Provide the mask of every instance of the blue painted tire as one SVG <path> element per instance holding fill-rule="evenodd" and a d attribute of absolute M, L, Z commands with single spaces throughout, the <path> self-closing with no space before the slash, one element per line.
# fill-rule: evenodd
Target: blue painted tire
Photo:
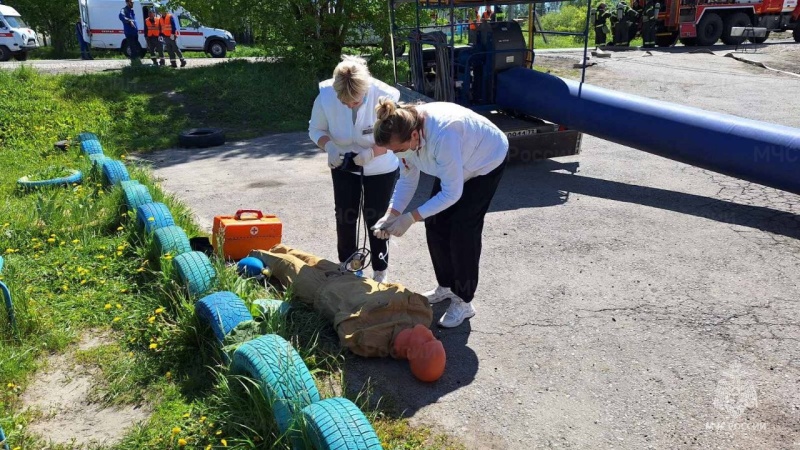
<path fill-rule="evenodd" d="M 243 321 L 247 321 L 253 319 L 243 300 L 233 293 L 226 291 L 214 293 L 204 297 L 195 304 L 195 312 L 202 322 L 208 324 L 214 333 L 217 340 L 221 343 L 230 331 Z"/>
<path fill-rule="evenodd" d="M 147 187 L 140 184 L 129 184 L 122 188 L 125 198 L 125 202 L 128 210 L 135 211 L 141 205 L 154 202 Z"/>
<path fill-rule="evenodd" d="M 80 142 L 92 140 L 99 141 L 98 137 L 93 133 L 89 132 L 82 132 L 77 135 L 77 141 Z"/>
<path fill-rule="evenodd" d="M 136 210 L 136 214 L 138 227 L 147 234 L 151 233 L 158 229 L 163 227 L 175 225 L 174 220 L 168 208 L 165 204 L 157 202 L 142 204 Z"/>
<path fill-rule="evenodd" d="M 17 181 L 18 185 L 23 188 L 33 188 L 69 185 L 75 183 L 80 183 L 82 180 L 82 172 L 78 170 L 70 170 L 71 174 L 68 176 L 46 180 L 30 181 L 28 176 L 24 176 Z"/>
<path fill-rule="evenodd" d="M 94 154 L 88 155 L 89 160 L 91 161 L 92 165 L 93 168 L 98 166 L 102 168 L 102 163 L 107 160 L 111 160 L 113 158 L 110 158 L 103 154 L 99 153 L 98 154 Z"/>
<path fill-rule="evenodd" d="M 112 186 L 116 185 L 122 181 L 131 180 L 127 170 L 127 169 L 122 161 L 110 159 L 102 160 L 102 171 L 107 185 Z"/>
<path fill-rule="evenodd" d="M 348 399 L 340 398 L 331 398 L 317 402 L 305 407 L 302 411 L 303 418 L 304 434 L 310 441 L 314 449 L 321 450 L 381 450 L 382 448 L 379 438 L 368 420 L 359 408 Z"/>
<path fill-rule="evenodd" d="M 173 259 L 173 265 L 177 272 L 181 284 L 185 286 L 190 296 L 195 297 L 205 294 L 211 290 L 216 286 L 218 280 L 216 271 L 207 256 L 201 252 L 193 251 L 179 255 Z"/>
<path fill-rule="evenodd" d="M 133 179 L 129 179 L 131 180 L 125 180 L 120 182 L 120 186 L 123 190 L 132 186 L 140 185 L 140 181 Z"/>
<path fill-rule="evenodd" d="M 154 242 L 160 254 L 163 255 L 169 254 L 173 256 L 177 256 L 192 251 L 189 239 L 184 230 L 178 226 L 173 225 L 157 229 L 154 233 Z"/>
<path fill-rule="evenodd" d="M 80 146 L 83 153 L 87 155 L 100 154 L 104 154 L 102 146 L 98 140 L 85 140 L 80 142 Z"/>
<path fill-rule="evenodd" d="M 234 353 L 231 369 L 234 374 L 244 375 L 257 381 L 268 402 L 272 406 L 273 414 L 281 434 L 289 430 L 294 418 L 303 408 L 320 400 L 320 396 L 312 376 L 302 359 L 288 341 L 277 335 L 269 334 L 247 342 L 238 347 Z"/>

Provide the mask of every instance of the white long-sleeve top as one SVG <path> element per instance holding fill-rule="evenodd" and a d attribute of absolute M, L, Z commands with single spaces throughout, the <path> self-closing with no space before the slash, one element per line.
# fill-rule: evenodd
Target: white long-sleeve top
<path fill-rule="evenodd" d="M 328 136 L 341 148 L 347 151 L 357 152 L 364 149 L 371 148 L 374 144 L 373 126 L 377 119 L 375 109 L 381 97 L 388 97 L 395 101 L 399 100 L 399 91 L 395 88 L 378 80 L 371 78 L 370 85 L 363 102 L 357 110 L 357 115 L 354 123 L 351 110 L 339 100 L 333 86 L 333 78 L 319 83 L 320 92 L 315 100 L 309 125 L 309 136 L 316 145 L 321 137 Z M 398 158 L 389 150 L 386 154 L 377 156 L 364 167 L 364 175 L 376 175 L 388 173 L 398 169 Z"/>
<path fill-rule="evenodd" d="M 442 102 L 433 102 L 415 107 L 424 117 L 421 146 L 420 150 L 397 153 L 402 165 L 399 178 L 389 207 L 404 213 L 416 190 L 421 171 L 441 179 L 441 191 L 418 208 L 419 214 L 424 218 L 432 216 L 448 208 L 461 198 L 464 184 L 469 179 L 486 174 L 498 167 L 507 156 L 508 142 L 506 135 L 485 117 L 459 105 Z"/>

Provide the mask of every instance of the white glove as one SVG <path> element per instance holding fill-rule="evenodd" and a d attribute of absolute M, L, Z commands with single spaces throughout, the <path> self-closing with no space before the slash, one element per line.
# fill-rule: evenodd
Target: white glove
<path fill-rule="evenodd" d="M 391 236 L 401 237 L 416 221 L 410 212 L 396 217 L 385 225 L 388 232 Z"/>
<path fill-rule="evenodd" d="M 334 140 L 330 140 L 325 144 L 324 148 L 327 153 L 328 157 L 328 164 L 330 168 L 335 168 L 340 166 L 343 162 L 344 157 L 343 156 L 344 151 L 337 146 L 333 141 Z"/>
<path fill-rule="evenodd" d="M 174 41 L 176 40 L 176 36 L 174 34 L 170 36 L 170 39 Z"/>
<path fill-rule="evenodd" d="M 365 166 L 371 162 L 375 158 L 373 150 L 370 148 L 368 149 L 364 149 L 359 151 L 357 155 L 354 158 L 354 163 L 360 166 Z"/>
<path fill-rule="evenodd" d="M 393 215 L 391 212 L 387 212 L 383 217 L 378 220 L 372 228 L 374 236 L 380 239 L 389 239 L 390 235 L 386 228 L 387 228 L 389 222 L 400 216 Z"/>

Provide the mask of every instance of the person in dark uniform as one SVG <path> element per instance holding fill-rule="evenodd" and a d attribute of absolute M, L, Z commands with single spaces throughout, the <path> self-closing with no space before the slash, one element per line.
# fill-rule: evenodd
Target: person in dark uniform
<path fill-rule="evenodd" d="M 655 0 L 646 0 L 642 17 L 642 28 L 643 48 L 652 48 L 656 47 L 656 32 L 657 22 L 656 22 L 658 11 Z"/>
<path fill-rule="evenodd" d="M 75 30 L 77 39 L 80 46 L 81 56 L 81 60 L 92 60 L 93 58 L 90 53 L 90 47 L 88 42 L 84 38 L 84 24 L 79 18 L 75 26 Z"/>
<path fill-rule="evenodd" d="M 594 23 L 595 37 L 595 45 L 598 47 L 607 43 L 607 35 L 610 31 L 607 22 L 611 15 L 611 14 L 607 9 L 607 5 L 604 3 L 600 3 L 595 11 Z"/>

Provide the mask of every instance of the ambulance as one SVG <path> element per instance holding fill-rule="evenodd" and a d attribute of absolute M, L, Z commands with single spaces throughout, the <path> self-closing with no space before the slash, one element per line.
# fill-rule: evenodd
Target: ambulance
<path fill-rule="evenodd" d="M 79 5 L 81 18 L 85 25 L 84 30 L 84 39 L 90 43 L 91 48 L 119 50 L 130 57 L 130 48 L 123 31 L 123 25 L 118 16 L 125 5 L 124 0 L 79 0 Z M 235 50 L 236 43 L 231 33 L 225 30 L 207 27 L 200 24 L 188 11 L 179 6 L 170 8 L 170 13 L 174 15 L 178 25 L 177 42 L 179 47 L 183 52 L 190 51 L 204 52 L 216 58 L 224 58 L 227 52 Z M 148 17 L 148 12 L 152 7 L 161 8 L 160 3 L 149 0 L 134 0 L 133 4 L 139 35 L 139 42 L 143 52 L 146 48 L 144 20 Z"/>
<path fill-rule="evenodd" d="M 25 61 L 28 57 L 28 52 L 39 47 L 39 45 L 36 33 L 25 24 L 20 15 L 15 9 L 0 2 L 0 62 L 7 61 L 12 57 L 19 61 Z"/>

